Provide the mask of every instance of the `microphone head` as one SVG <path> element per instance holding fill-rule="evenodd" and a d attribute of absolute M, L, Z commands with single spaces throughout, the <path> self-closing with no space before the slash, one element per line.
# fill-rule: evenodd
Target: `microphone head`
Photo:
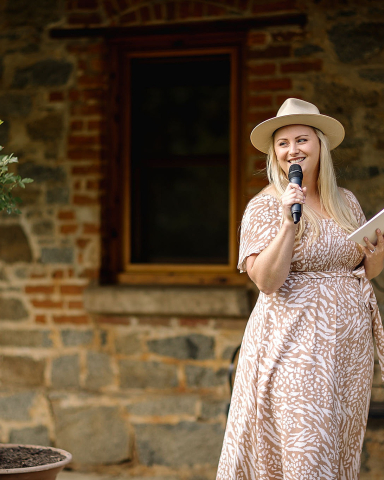
<path fill-rule="evenodd" d="M 288 178 L 290 182 L 291 180 L 291 179 L 295 177 L 295 178 L 300 177 L 302 181 L 303 177 L 303 175 L 301 166 L 298 164 L 292 164 L 289 168 Z"/>

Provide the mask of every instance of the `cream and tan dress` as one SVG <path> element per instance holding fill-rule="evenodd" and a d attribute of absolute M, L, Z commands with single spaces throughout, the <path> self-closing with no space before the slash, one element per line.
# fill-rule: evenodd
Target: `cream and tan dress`
<path fill-rule="evenodd" d="M 281 288 L 271 295 L 260 294 L 246 328 L 240 353 L 231 405 L 217 476 L 217 480 L 355 480 L 359 479 L 360 459 L 369 406 L 374 366 L 373 331 L 382 368 L 384 364 L 384 333 L 374 293 L 362 267 L 355 269 L 364 258 L 355 243 L 346 239 L 347 234 L 331 219 L 320 220 L 321 235 L 315 242 L 311 243 L 311 228 L 308 224 L 301 241 L 295 244 L 289 275 Z M 242 220 L 239 261 L 238 269 L 246 272 L 246 260 L 249 255 L 261 253 L 279 232 L 282 215 L 281 203 L 273 196 L 261 193 L 248 203 Z M 344 190 L 348 202 L 360 225 L 366 221 L 358 201 L 351 192 Z"/>

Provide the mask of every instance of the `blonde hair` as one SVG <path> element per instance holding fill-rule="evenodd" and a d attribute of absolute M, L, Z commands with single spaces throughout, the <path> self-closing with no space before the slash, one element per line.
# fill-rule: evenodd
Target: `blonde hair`
<path fill-rule="evenodd" d="M 338 187 L 329 146 L 328 138 L 317 128 L 312 127 L 320 141 L 320 165 L 317 183 L 321 207 L 338 225 L 348 233 L 351 233 L 359 227 L 359 225 L 345 197 Z M 275 188 L 279 200 L 287 187 L 289 182 L 277 159 L 274 148 L 274 134 L 271 141 L 267 157 L 267 174 L 269 181 Z M 313 226 L 314 240 L 320 235 L 319 216 L 315 211 L 306 205 L 303 205 L 303 218 Z M 305 222 L 300 221 L 296 234 L 296 240 L 301 239 L 305 229 Z"/>

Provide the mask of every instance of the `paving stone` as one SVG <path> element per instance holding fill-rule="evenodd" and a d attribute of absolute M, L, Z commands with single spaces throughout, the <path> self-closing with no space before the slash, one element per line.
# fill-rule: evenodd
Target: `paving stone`
<path fill-rule="evenodd" d="M 43 118 L 29 122 L 26 126 L 28 134 L 33 140 L 44 141 L 58 141 L 63 134 L 63 118 L 61 114 L 55 113 L 51 113 Z"/>
<path fill-rule="evenodd" d="M 28 312 L 23 304 L 22 300 L 15 298 L 6 298 L 0 297 L 0 321 L 5 320 L 20 321 L 28 318 Z"/>
<path fill-rule="evenodd" d="M 65 85 L 67 83 L 73 68 L 72 64 L 64 60 L 48 59 L 44 59 L 33 64 L 27 67 L 23 67 L 16 70 L 14 76 L 12 86 L 14 88 L 24 88 L 28 86 L 44 86 L 49 87 Z"/>
<path fill-rule="evenodd" d="M 20 225 L 0 225 L 0 260 L 1 260 L 7 263 L 24 262 L 32 262 L 32 253 L 28 239 L 23 229 Z"/>
<path fill-rule="evenodd" d="M 98 407 L 89 406 L 79 407 L 62 407 L 53 405 L 56 427 L 56 446 L 72 452 L 73 462 L 77 464 L 90 465 L 112 464 L 126 461 L 132 458 L 132 441 L 129 428 L 117 407 L 108 407 L 104 406 Z"/>
<path fill-rule="evenodd" d="M 58 248 L 54 247 L 43 247 L 41 250 L 41 262 L 44 264 L 53 264 L 57 263 L 68 264 L 72 264 L 74 257 L 74 252 L 73 248 L 69 247 Z"/>
<path fill-rule="evenodd" d="M 79 386 L 79 360 L 78 355 L 69 355 L 57 358 L 52 361 L 52 373 L 51 380 L 53 388 L 73 388 Z"/>
<path fill-rule="evenodd" d="M 198 387 L 202 388 L 220 386 L 218 385 L 223 385 L 227 382 L 228 370 L 226 369 L 220 369 L 217 371 L 212 370 L 214 369 L 193 365 L 187 365 L 185 368 L 187 383 L 188 386 L 193 387 Z"/>
<path fill-rule="evenodd" d="M 52 444 L 49 436 L 49 432 L 46 426 L 42 425 L 40 425 L 33 427 L 29 427 L 21 429 L 15 429 L 11 430 L 9 439 L 9 443 L 31 445 L 51 446 Z"/>
<path fill-rule="evenodd" d="M 32 99 L 30 95 L 22 94 L 17 94 L 9 92 L 9 93 L 0 96 L 0 110 L 2 119 L 10 117 L 21 117 L 25 118 L 30 114 L 32 105 Z M 4 123 L 0 128 L 0 129 L 4 129 Z"/>
<path fill-rule="evenodd" d="M 192 416 L 195 415 L 195 410 L 197 398 L 196 396 L 177 395 L 173 396 L 154 396 L 148 397 L 144 400 L 140 399 L 137 403 L 132 404 L 127 407 L 128 412 L 133 415 L 140 416 L 155 416 L 178 415 L 188 415 Z"/>
<path fill-rule="evenodd" d="M 2 356 L 0 375 L 0 380 L 2 383 L 2 387 L 15 386 L 29 387 L 36 386 L 41 387 L 44 383 L 44 378 L 45 360 L 37 360 L 30 357 L 16 356 L 6 356 Z"/>
<path fill-rule="evenodd" d="M 217 465 L 222 445 L 224 432 L 223 427 L 219 424 L 202 424 L 190 422 L 182 422 L 175 425 L 135 425 L 137 451 L 138 451 L 139 462 L 147 466 L 158 465 L 172 466 L 173 467 L 207 465 Z"/>
<path fill-rule="evenodd" d="M 137 334 L 123 334 L 119 331 L 116 336 L 115 343 L 116 353 L 122 354 L 129 355 L 135 354 L 141 351 L 140 339 Z"/>
<path fill-rule="evenodd" d="M 109 385 L 113 382 L 113 374 L 110 362 L 110 356 L 104 353 L 90 351 L 87 354 L 87 365 L 88 371 L 86 379 L 86 387 L 90 389 L 97 389 Z"/>
<path fill-rule="evenodd" d="M 66 180 L 66 175 L 62 167 L 57 167 L 45 165 L 37 164 L 33 162 L 29 161 L 24 163 L 20 163 L 18 166 L 18 172 L 23 178 L 26 177 L 33 178 L 34 182 L 38 183 L 47 182 L 49 183 L 54 182 L 62 182 Z"/>
<path fill-rule="evenodd" d="M 52 341 L 50 337 L 51 331 L 29 330 L 2 330 L 0 336 L 0 345 L 5 346 L 28 347 L 34 347 L 38 348 L 40 347 L 47 348 L 53 345 Z M 0 303 L 1 306 L 1 300 Z"/>
<path fill-rule="evenodd" d="M 34 223 L 32 226 L 32 233 L 39 236 L 42 235 L 52 235 L 54 232 L 54 225 L 52 221 L 48 220 L 45 220 Z"/>
<path fill-rule="evenodd" d="M 161 389 L 175 387 L 178 385 L 177 372 L 176 366 L 164 364 L 156 362 L 149 362 L 125 360 L 121 360 L 119 363 L 120 373 L 120 384 L 122 388 L 159 388 Z"/>
<path fill-rule="evenodd" d="M 25 392 L 16 393 L 0 397 L 0 418 L 7 421 L 26 421 L 30 420 L 30 410 L 32 407 L 35 400 L 36 396 L 35 392 L 29 391 L 23 391 Z"/>
<path fill-rule="evenodd" d="M 170 337 L 168 338 L 148 341 L 147 343 L 149 351 L 165 356 L 174 357 L 180 359 L 194 359 L 201 360 L 214 358 L 214 344 L 215 346 L 214 338 L 198 334 L 193 334 L 186 336 Z"/>
<path fill-rule="evenodd" d="M 94 332 L 90 330 L 86 331 L 72 330 L 61 330 L 61 336 L 62 342 L 64 346 L 85 346 L 91 344 L 94 336 Z"/>

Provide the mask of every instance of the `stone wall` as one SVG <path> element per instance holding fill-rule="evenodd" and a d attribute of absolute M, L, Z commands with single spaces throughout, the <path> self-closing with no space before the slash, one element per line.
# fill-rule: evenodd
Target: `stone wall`
<path fill-rule="evenodd" d="M 10 0 L 0 3 L 0 116 L 6 123 L 0 127 L 0 143 L 20 158 L 19 173 L 36 179 L 22 194 L 23 204 L 21 217 L 0 216 L 0 382 L 0 441 L 6 442 L 38 443 L 66 448 L 74 454 L 74 468 L 128 472 L 133 478 L 213 480 L 222 440 L 229 393 L 227 378 L 228 359 L 241 340 L 249 310 L 198 315 L 191 305 L 191 314 L 97 314 L 84 307 L 84 291 L 97 284 L 101 258 L 101 212 L 105 195 L 104 160 L 108 52 L 102 38 L 52 39 L 49 34 L 50 28 L 129 26 L 229 19 L 286 17 L 287 25 L 259 27 L 249 31 L 245 67 L 248 93 L 246 137 L 256 123 L 274 115 L 284 99 L 292 95 L 316 103 L 322 112 L 337 117 L 346 127 L 347 138 L 334 154 L 340 183 L 355 192 L 369 217 L 384 206 L 383 161 L 384 7 L 379 1 L 229 1 L 37 0 Z M 384 441 L 382 420 L 371 419 L 364 448 L 362 478 L 379 479 Z M 248 144 L 244 161 L 247 177 L 244 194 L 249 198 L 266 184 L 260 171 L 265 159 Z M 372 399 L 384 402 L 384 391 L 376 374 Z M 287 21 L 295 14 L 303 16 L 305 23 Z M 384 295 L 378 291 L 379 302 L 384 305 Z M 383 275 L 377 281 L 384 286 Z"/>

